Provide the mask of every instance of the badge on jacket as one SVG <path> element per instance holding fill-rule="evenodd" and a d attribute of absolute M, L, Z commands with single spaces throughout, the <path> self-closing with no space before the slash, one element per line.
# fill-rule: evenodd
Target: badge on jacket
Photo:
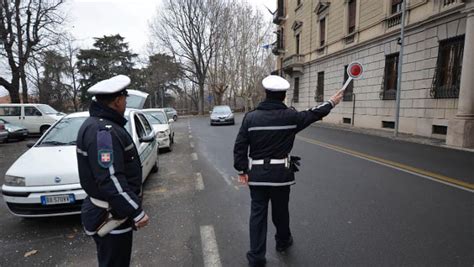
<path fill-rule="evenodd" d="M 97 132 L 97 143 L 98 159 L 98 163 L 101 167 L 105 168 L 109 168 L 113 163 L 113 148 L 112 137 L 109 131 L 107 130 L 101 130 Z"/>

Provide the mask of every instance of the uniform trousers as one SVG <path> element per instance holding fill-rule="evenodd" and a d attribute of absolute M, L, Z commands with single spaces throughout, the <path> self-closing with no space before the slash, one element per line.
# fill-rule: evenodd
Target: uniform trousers
<path fill-rule="evenodd" d="M 119 234 L 108 234 L 103 237 L 99 237 L 98 235 L 94 235 L 93 237 L 96 244 L 99 267 L 126 267 L 130 266 L 131 255 L 133 238 L 133 230 L 125 233 Z"/>
<path fill-rule="evenodd" d="M 249 227 L 250 229 L 250 250 L 246 255 L 250 265 L 260 265 L 265 263 L 267 227 L 268 204 L 271 200 L 272 216 L 272 221 L 276 228 L 276 233 L 275 238 L 277 246 L 286 244 L 289 240 L 291 236 L 289 225 L 289 211 L 288 206 L 289 202 L 290 186 L 249 186 L 251 197 L 251 211 Z"/>

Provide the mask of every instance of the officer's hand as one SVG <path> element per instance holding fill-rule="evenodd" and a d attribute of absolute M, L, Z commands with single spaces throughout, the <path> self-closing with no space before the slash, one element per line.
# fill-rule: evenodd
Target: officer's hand
<path fill-rule="evenodd" d="M 248 175 L 246 174 L 239 174 L 239 181 L 240 183 L 245 185 L 248 184 Z"/>
<path fill-rule="evenodd" d="M 145 226 L 149 223 L 149 219 L 148 215 L 144 214 L 146 215 L 139 221 L 135 223 L 135 226 L 139 229 Z"/>
<path fill-rule="evenodd" d="M 344 90 L 340 89 L 340 90 L 336 92 L 333 96 L 330 97 L 330 99 L 336 106 L 342 99 L 344 94 Z"/>

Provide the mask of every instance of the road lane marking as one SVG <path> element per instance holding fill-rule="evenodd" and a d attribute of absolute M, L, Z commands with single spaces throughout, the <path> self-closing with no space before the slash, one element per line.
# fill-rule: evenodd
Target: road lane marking
<path fill-rule="evenodd" d="M 189 135 L 189 139 L 192 139 L 194 137 L 191 135 Z"/>
<path fill-rule="evenodd" d="M 470 183 L 457 179 L 449 177 L 443 175 L 420 169 L 411 166 L 396 162 L 380 158 L 359 152 L 338 146 L 333 145 L 319 141 L 313 139 L 300 136 L 297 136 L 296 138 L 303 141 L 323 147 L 336 151 L 349 155 L 363 159 L 388 167 L 395 169 L 421 177 L 427 179 L 440 183 L 466 191 L 473 193 L 474 191 L 474 184 Z"/>
<path fill-rule="evenodd" d="M 190 147 L 193 148 L 194 148 L 194 143 L 192 142 L 190 142 Z"/>
<path fill-rule="evenodd" d="M 194 161 L 198 160 L 198 155 L 195 153 L 193 153 L 191 154 L 192 160 L 196 160 Z"/>
<path fill-rule="evenodd" d="M 216 239 L 213 226 L 209 225 L 205 225 L 200 227 L 201 240 L 204 264 L 205 267 L 222 267 L 221 263 Z"/>
<path fill-rule="evenodd" d="M 197 172 L 196 175 L 196 190 L 202 191 L 203 189 L 204 191 L 204 184 L 202 176 L 203 175 L 199 172 Z"/>

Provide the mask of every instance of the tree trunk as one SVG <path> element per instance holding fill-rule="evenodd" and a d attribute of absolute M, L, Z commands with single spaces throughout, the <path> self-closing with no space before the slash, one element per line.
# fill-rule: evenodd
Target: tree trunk
<path fill-rule="evenodd" d="M 199 85 L 199 94 L 198 107 L 198 111 L 199 115 L 204 115 L 204 82 L 200 82 Z"/>
<path fill-rule="evenodd" d="M 26 79 L 26 74 L 25 76 L 24 67 L 22 71 L 21 69 L 21 77 L 22 93 L 22 97 L 23 103 L 29 103 L 28 92 L 28 87 Z"/>

